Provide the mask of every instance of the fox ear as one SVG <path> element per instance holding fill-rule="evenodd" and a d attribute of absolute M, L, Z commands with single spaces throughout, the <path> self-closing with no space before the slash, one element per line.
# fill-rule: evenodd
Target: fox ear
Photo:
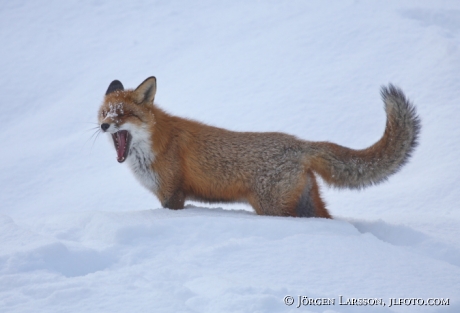
<path fill-rule="evenodd" d="M 153 103 L 156 92 L 157 86 L 155 77 L 151 76 L 145 80 L 136 88 L 134 92 L 135 100 L 138 104 L 144 103 L 149 104 Z"/>
<path fill-rule="evenodd" d="M 122 84 L 119 80 L 115 80 L 113 81 L 112 81 L 108 88 L 106 92 L 106 96 L 107 95 L 116 91 L 121 90 L 122 90 L 123 92 L 124 88 Z"/>

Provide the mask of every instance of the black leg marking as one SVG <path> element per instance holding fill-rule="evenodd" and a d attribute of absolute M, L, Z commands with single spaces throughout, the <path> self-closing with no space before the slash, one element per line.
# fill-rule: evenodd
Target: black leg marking
<path fill-rule="evenodd" d="M 313 185 L 311 180 L 308 176 L 307 178 L 307 182 L 296 207 L 296 213 L 298 217 L 314 217 L 316 216 L 315 212 L 316 212 L 315 206 L 313 200 L 310 195 L 311 191 Z"/>
<path fill-rule="evenodd" d="M 177 191 L 168 199 L 167 199 L 163 205 L 163 207 L 175 210 L 182 209 L 184 208 L 185 197 L 182 191 Z"/>

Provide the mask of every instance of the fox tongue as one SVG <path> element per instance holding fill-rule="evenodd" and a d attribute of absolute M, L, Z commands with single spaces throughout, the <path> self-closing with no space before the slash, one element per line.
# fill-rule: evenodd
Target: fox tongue
<path fill-rule="evenodd" d="M 125 158 L 125 152 L 127 145 L 127 131 L 118 131 L 116 134 L 118 140 L 117 153 L 117 161 L 119 162 L 123 162 Z"/>

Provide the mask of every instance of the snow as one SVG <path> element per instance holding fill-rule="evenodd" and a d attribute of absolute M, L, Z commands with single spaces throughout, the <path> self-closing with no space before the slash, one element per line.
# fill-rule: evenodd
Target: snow
<path fill-rule="evenodd" d="M 460 113 L 460 2 L 452 0 L 436 1 L 240 1 L 48 1 L 4 1 L 0 6 L 1 71 L 0 167 L 0 312 L 422 312 L 458 312 L 460 308 L 460 190 L 457 186 L 460 170 L 459 121 Z M 138 183 L 126 164 L 118 164 L 112 142 L 95 134 L 98 108 L 110 82 L 118 78 L 126 88 L 134 88 L 152 74 L 158 81 L 156 103 L 170 113 L 237 131 L 281 131 L 309 140 L 326 140 L 358 149 L 371 145 L 382 135 L 386 119 L 379 93 L 380 86 L 395 83 L 415 104 L 422 121 L 421 141 L 409 163 L 385 183 L 360 191 L 338 190 L 322 185 L 322 193 L 334 220 L 257 216 L 246 204 L 191 204 L 181 212 L 162 209 L 158 199 Z M 450 298 L 448 306 L 389 305 L 390 298 Z M 338 305 L 340 294 L 345 298 L 382 298 L 387 306 Z M 313 298 L 334 298 L 335 306 L 297 306 L 298 295 Z M 284 305 L 283 297 L 294 296 L 294 306 Z"/>

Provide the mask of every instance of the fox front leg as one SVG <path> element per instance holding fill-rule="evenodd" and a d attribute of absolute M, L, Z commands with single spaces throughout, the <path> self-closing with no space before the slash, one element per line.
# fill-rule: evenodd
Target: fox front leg
<path fill-rule="evenodd" d="M 185 194 L 180 190 L 178 190 L 172 194 L 173 195 L 169 197 L 162 201 L 162 206 L 165 208 L 176 210 L 183 209 L 185 200 Z"/>

